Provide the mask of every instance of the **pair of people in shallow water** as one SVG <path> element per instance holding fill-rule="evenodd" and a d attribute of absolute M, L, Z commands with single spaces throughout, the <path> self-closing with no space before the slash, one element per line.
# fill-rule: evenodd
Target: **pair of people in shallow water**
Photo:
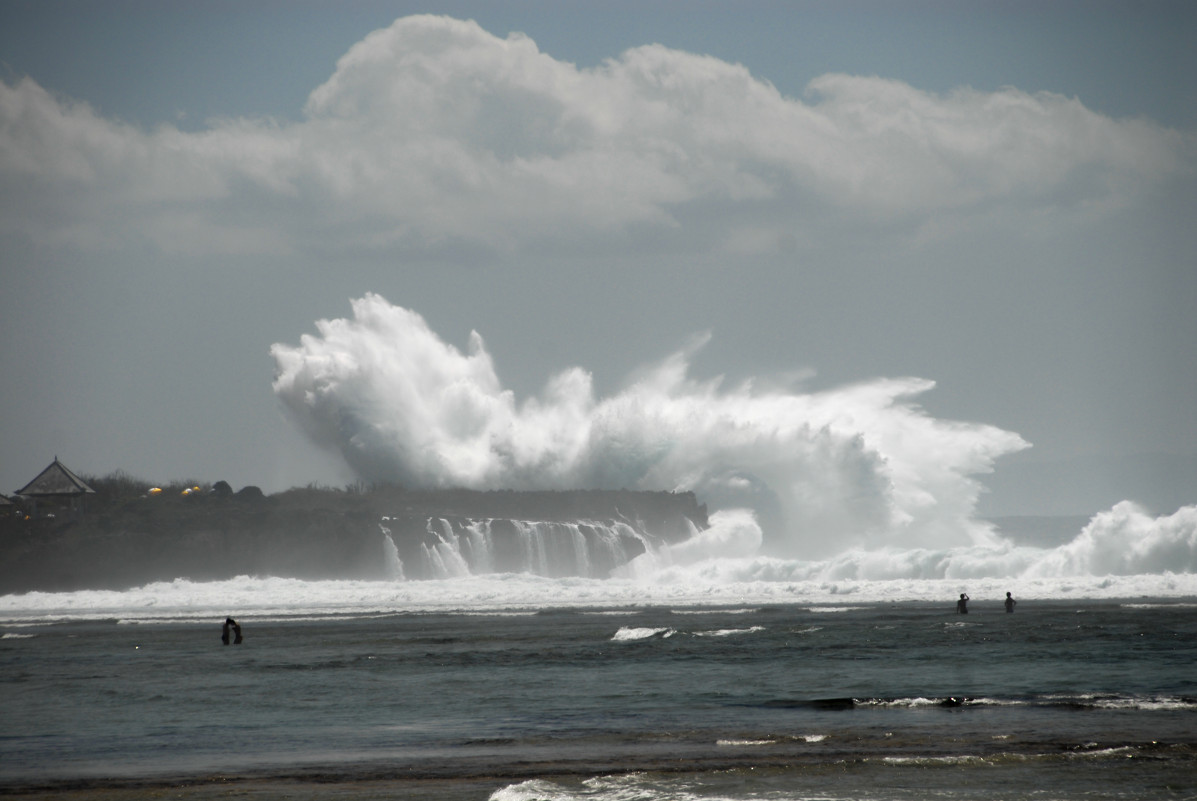
<path fill-rule="evenodd" d="M 956 605 L 957 614 L 968 614 L 968 609 L 967 604 L 970 599 L 965 593 L 961 593 Z M 1011 593 L 1007 591 L 1004 603 L 1006 613 L 1013 613 L 1016 602 Z"/>
<path fill-rule="evenodd" d="M 232 617 L 227 617 L 222 629 L 222 641 L 224 645 L 228 645 L 230 641 L 230 628 L 234 636 L 233 644 L 241 644 L 243 640 L 240 626 Z"/>

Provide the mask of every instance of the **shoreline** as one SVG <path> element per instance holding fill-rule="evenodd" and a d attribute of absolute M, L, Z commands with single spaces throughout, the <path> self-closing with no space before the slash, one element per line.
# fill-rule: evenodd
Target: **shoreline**
<path fill-rule="evenodd" d="M 1000 738 L 939 740 L 922 736 L 896 738 L 849 729 L 830 739 L 757 732 L 738 740 L 662 734 L 653 738 L 633 737 L 618 745 L 595 748 L 593 743 L 567 741 L 509 750 L 489 746 L 473 754 L 381 757 L 372 759 L 265 765 L 225 771 L 173 769 L 135 771 L 123 776 L 86 775 L 0 780 L 0 795 L 34 798 L 94 798 L 170 790 L 173 797 L 202 799 L 219 792 L 224 798 L 231 789 L 251 798 L 264 791 L 287 789 L 286 798 L 306 797 L 295 793 L 309 790 L 316 797 L 326 798 L 330 787 L 363 792 L 386 787 L 385 798 L 406 798 L 396 793 L 430 788 L 494 789 L 530 780 L 579 781 L 592 777 L 646 773 L 663 775 L 704 774 L 749 770 L 806 771 L 828 769 L 839 765 L 988 763 L 993 768 L 1017 765 L 1098 764 L 1110 759 L 1193 766 L 1197 763 L 1197 742 L 1126 738 L 1099 742 L 1084 738 L 1066 741 L 1024 734 L 1015 739 Z M 436 794 L 437 798 L 459 797 Z"/>
<path fill-rule="evenodd" d="M 135 801 L 167 797 L 180 801 L 239 798 L 255 801 L 412 801 L 435 798 L 439 801 L 480 801 L 502 789 L 527 782 L 543 782 L 568 787 L 581 787 L 591 779 L 634 776 L 702 780 L 721 775 L 787 775 L 803 783 L 837 779 L 844 770 L 946 769 L 959 764 L 984 765 L 988 774 L 1082 771 L 1091 775 L 1115 771 L 1106 780 L 1118 783 L 1125 763 L 1136 762 L 1150 769 L 1155 777 L 1168 782 L 1167 775 L 1191 776 L 1197 757 L 1194 743 L 1112 743 L 1057 744 L 1037 743 L 1041 748 L 938 748 L 931 752 L 903 749 L 901 754 L 866 753 L 839 751 L 820 755 L 783 753 L 784 749 L 743 748 L 740 753 L 708 758 L 659 755 L 639 759 L 581 758 L 571 762 L 514 761 L 503 766 L 488 762 L 473 769 L 458 765 L 451 776 L 433 766 L 359 766 L 359 770 L 330 766 L 291 772 L 280 771 L 178 774 L 139 777 L 85 778 L 0 783 L 0 795 L 42 801 Z"/>

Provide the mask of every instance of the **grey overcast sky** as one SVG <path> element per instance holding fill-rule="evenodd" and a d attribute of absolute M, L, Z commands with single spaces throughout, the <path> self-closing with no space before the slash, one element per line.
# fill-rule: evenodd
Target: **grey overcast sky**
<path fill-rule="evenodd" d="M 696 380 L 723 376 L 729 385 L 796 375 L 811 393 L 884 377 L 919 377 L 936 383 L 916 400 L 934 418 L 987 424 L 1019 434 L 1034 447 L 998 459 L 981 514 L 1089 514 L 1130 498 L 1161 514 L 1197 500 L 1197 3 L 1180 2 L 309 2 L 0 0 L 0 492 L 13 493 L 57 455 L 77 473 L 256 484 L 269 491 L 354 480 L 340 457 L 311 445 L 273 392 L 275 342 L 294 346 L 322 320 L 351 317 L 350 301 L 374 293 L 420 314 L 445 342 L 464 351 L 477 330 L 504 386 L 523 399 L 540 393 L 549 377 L 575 365 L 591 372 L 598 396 L 616 393 L 630 374 L 710 334 L 689 368 Z"/>

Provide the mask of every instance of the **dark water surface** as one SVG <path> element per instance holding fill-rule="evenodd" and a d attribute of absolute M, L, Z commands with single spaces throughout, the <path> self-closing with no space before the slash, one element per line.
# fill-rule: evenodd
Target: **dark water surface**
<path fill-rule="evenodd" d="M 532 614 L 381 614 L 371 617 L 241 620 L 246 642 L 222 647 L 219 624 L 80 622 L 6 628 L 0 644 L 0 792 L 119 798 L 160 797 L 327 798 L 630 799 L 1197 798 L 1197 607 L 1178 603 L 1070 602 L 1023 604 L 1015 615 L 993 612 L 956 616 L 942 606 L 900 603 L 834 609 L 793 606 L 743 609 L 547 610 Z"/>

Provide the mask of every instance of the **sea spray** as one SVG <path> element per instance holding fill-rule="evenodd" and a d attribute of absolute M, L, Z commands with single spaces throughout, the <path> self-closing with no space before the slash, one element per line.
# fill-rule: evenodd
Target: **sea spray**
<path fill-rule="evenodd" d="M 1030 575 L 1129 575 L 1145 573 L 1197 573 L 1197 506 L 1186 506 L 1169 515 L 1153 517 L 1136 504 L 1125 501 L 1095 516 L 1076 538 L 1051 552 L 1027 569 Z"/>
<path fill-rule="evenodd" d="M 576 366 L 549 378 L 541 395 L 520 401 L 502 385 L 481 335 L 472 332 L 466 354 L 442 341 L 416 312 L 393 305 L 376 293 L 352 301 L 353 318 L 317 321 L 318 336 L 304 335 L 298 346 L 274 345 L 276 395 L 313 441 L 335 451 L 365 481 L 395 481 L 406 486 L 533 489 L 617 488 L 693 490 L 714 508 L 751 508 L 763 532 L 762 550 L 783 558 L 822 559 L 852 548 L 937 548 L 994 542 L 992 526 L 973 518 L 980 485 L 975 477 L 991 471 L 997 458 L 1028 446 L 1018 435 L 987 425 L 935 419 L 914 402 L 935 384 L 919 378 L 879 379 L 820 392 L 755 388 L 752 382 L 726 390 L 719 380 L 701 382 L 688 377 L 689 362 L 704 340 L 644 370 L 624 390 L 608 398 L 596 398 L 589 373 Z"/>
<path fill-rule="evenodd" d="M 671 582 L 812 581 L 836 582 L 1001 580 L 1197 572 L 1197 506 L 1154 518 L 1129 502 L 1100 513 L 1070 541 L 1054 549 L 1017 545 L 974 514 L 980 482 L 1001 456 L 1028 447 L 1019 436 L 988 425 L 933 419 L 914 402 L 935 384 L 918 378 L 879 379 L 817 392 L 693 381 L 688 375 L 689 362 L 703 341 L 639 372 L 624 390 L 608 398 L 595 398 L 589 373 L 574 367 L 550 378 L 541 394 L 519 402 L 501 383 L 481 336 L 472 333 L 467 354 L 441 341 L 418 314 L 371 294 L 352 302 L 353 318 L 317 322 L 318 336 L 304 335 L 298 348 L 277 343 L 275 392 L 313 440 L 337 451 L 366 480 L 401 480 L 415 487 L 685 489 L 716 510 L 710 525 L 665 544 L 646 541 L 640 556 L 621 551 L 628 539 L 606 539 L 598 550 L 591 536 L 584 554 L 573 530 L 563 530 L 548 539 L 526 529 L 520 534 L 523 557 L 516 564 L 485 553 L 495 537 L 478 529 L 433 543 L 455 548 L 473 573 L 514 570 L 550 575 L 603 575 L 587 560 L 608 549 L 604 563 L 622 577 Z M 548 553 L 571 539 L 572 568 L 550 567 Z"/>

